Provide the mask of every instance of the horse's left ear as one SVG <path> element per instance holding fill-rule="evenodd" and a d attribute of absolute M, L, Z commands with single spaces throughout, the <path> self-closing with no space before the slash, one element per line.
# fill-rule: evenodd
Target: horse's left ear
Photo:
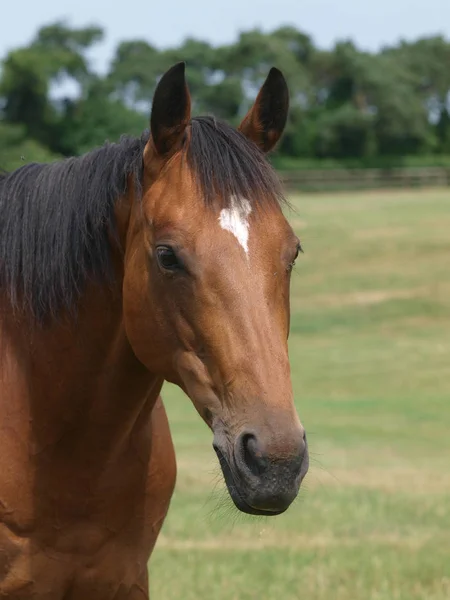
<path fill-rule="evenodd" d="M 157 86 L 153 98 L 150 123 L 153 143 L 158 153 L 162 156 L 170 155 L 180 145 L 191 116 L 191 100 L 185 77 L 185 62 L 180 62 L 167 71 L 162 77 Z"/>
<path fill-rule="evenodd" d="M 254 104 L 245 117 L 239 127 L 239 131 L 258 145 L 263 152 L 269 152 L 276 145 L 282 134 L 286 124 L 289 107 L 289 93 L 286 81 L 281 71 L 276 68 L 272 68 L 269 73 L 266 80 L 259 92 Z"/>

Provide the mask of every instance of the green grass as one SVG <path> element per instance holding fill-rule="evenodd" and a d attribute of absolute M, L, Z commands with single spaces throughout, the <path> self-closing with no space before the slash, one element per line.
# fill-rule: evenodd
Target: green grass
<path fill-rule="evenodd" d="M 298 261 L 292 284 L 291 364 L 299 414 L 308 432 L 313 464 L 300 497 L 287 513 L 272 520 L 244 517 L 233 511 L 221 484 L 209 433 L 186 398 L 172 386 L 166 386 L 164 394 L 177 450 L 179 476 L 172 506 L 150 564 L 150 586 L 154 599 L 173 600 L 301 600 L 448 600 L 450 596 L 450 190 L 302 196 L 293 198 L 297 213 L 288 215 L 302 239 L 306 254 Z"/>

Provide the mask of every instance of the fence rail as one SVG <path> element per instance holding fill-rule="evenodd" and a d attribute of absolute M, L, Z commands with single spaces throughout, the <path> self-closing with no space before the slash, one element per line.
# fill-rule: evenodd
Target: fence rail
<path fill-rule="evenodd" d="M 440 167 L 430 168 L 404 168 L 382 169 L 333 169 L 313 170 L 281 171 L 280 175 L 286 188 L 291 191 L 300 190 L 318 191 L 323 190 L 356 189 L 400 188 L 423 187 L 441 187 L 450 186 L 450 168 Z"/>

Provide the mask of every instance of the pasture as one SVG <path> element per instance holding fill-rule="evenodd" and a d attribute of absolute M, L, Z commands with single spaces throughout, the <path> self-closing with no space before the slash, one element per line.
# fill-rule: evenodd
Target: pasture
<path fill-rule="evenodd" d="M 150 584 L 152 598 L 164 600 L 302 600 L 442 600 L 450 598 L 450 196 L 449 190 L 394 191 L 293 196 L 294 212 L 287 212 L 302 240 L 305 252 L 299 259 L 292 278 L 291 364 L 298 411 L 308 433 L 312 462 L 303 492 L 287 513 L 271 520 L 240 516 L 232 507 L 222 484 L 209 432 L 187 398 L 168 384 L 163 391 L 178 457 L 178 481 L 171 509 L 151 561 Z"/>

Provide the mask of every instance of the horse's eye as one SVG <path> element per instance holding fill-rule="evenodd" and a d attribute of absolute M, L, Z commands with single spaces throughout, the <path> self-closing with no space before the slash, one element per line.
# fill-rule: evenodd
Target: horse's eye
<path fill-rule="evenodd" d="M 295 260 L 298 258 L 300 252 L 302 253 L 304 252 L 300 242 L 298 242 L 294 261 Z"/>
<path fill-rule="evenodd" d="M 300 252 L 304 253 L 303 252 L 303 249 L 300 242 L 299 242 L 297 246 L 295 255 L 293 259 L 289 264 L 287 268 L 288 271 L 291 271 L 295 265 L 296 259 L 297 259 Z"/>
<path fill-rule="evenodd" d="M 156 254 L 158 262 L 160 266 L 163 270 L 170 271 L 174 271 L 178 270 L 182 268 L 181 264 L 172 248 L 168 246 L 158 246 L 156 249 Z"/>

